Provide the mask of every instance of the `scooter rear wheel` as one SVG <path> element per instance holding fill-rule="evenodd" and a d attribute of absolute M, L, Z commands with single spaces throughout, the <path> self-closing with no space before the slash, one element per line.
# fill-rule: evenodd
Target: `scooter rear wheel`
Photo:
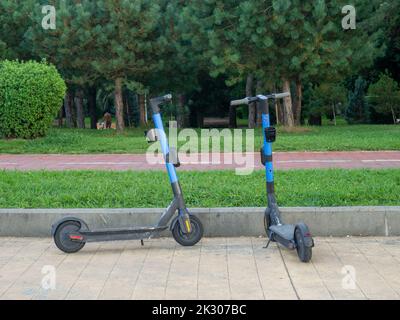
<path fill-rule="evenodd" d="M 308 262 L 311 260 L 312 254 L 312 247 L 308 246 L 306 246 L 304 239 L 305 236 L 301 228 L 297 228 L 296 227 L 294 237 L 295 235 L 296 248 L 299 259 L 303 262 Z"/>
<path fill-rule="evenodd" d="M 185 246 L 193 246 L 198 243 L 201 239 L 203 235 L 203 226 L 200 220 L 195 216 L 191 215 L 190 218 L 191 227 L 192 231 L 191 232 L 187 234 L 182 231 L 179 221 L 177 221 L 177 222 L 172 230 L 172 234 L 174 238 L 180 245 Z"/>
<path fill-rule="evenodd" d="M 78 221 L 70 220 L 62 223 L 58 226 L 56 231 L 54 235 L 54 241 L 57 247 L 62 251 L 66 253 L 74 253 L 79 251 L 85 246 L 85 242 L 73 241 L 69 237 L 71 233 L 79 232 L 81 225 Z"/>

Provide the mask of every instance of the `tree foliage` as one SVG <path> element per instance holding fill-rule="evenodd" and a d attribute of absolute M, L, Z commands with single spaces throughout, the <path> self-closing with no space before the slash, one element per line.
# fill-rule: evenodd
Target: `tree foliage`
<path fill-rule="evenodd" d="M 368 92 L 368 96 L 369 100 L 373 105 L 376 111 L 385 114 L 392 114 L 393 122 L 396 123 L 397 117 L 400 111 L 400 91 L 399 84 L 386 73 L 380 75 L 379 80 L 375 83 L 370 85 Z"/>
<path fill-rule="evenodd" d="M 346 120 L 351 124 L 369 123 L 369 109 L 367 101 L 365 96 L 367 87 L 367 81 L 361 77 L 358 77 L 355 83 L 354 91 L 350 92 L 348 99 L 348 103 L 345 114 Z"/>
<path fill-rule="evenodd" d="M 362 75 L 370 84 L 386 67 L 392 77 L 398 80 L 400 58 L 399 43 L 400 3 L 396 1 L 370 0 L 353 0 L 357 15 L 357 29 L 346 30 L 342 29 L 342 6 L 349 4 L 344 0 L 317 0 L 313 1 L 293 0 L 213 0 L 193 1 L 171 0 L 71 0 L 2 0 L 0 6 L 0 59 L 45 59 L 55 65 L 67 83 L 69 99 L 90 92 L 95 96 L 95 87 L 113 95 L 118 127 L 123 129 L 129 106 L 127 90 L 141 95 L 145 93 L 152 95 L 172 91 L 177 98 L 175 102 L 177 115 L 187 113 L 190 97 L 198 100 L 191 104 L 191 116 L 200 116 L 216 107 L 208 98 L 207 73 L 215 79 L 215 88 L 224 88 L 223 96 L 237 97 L 236 87 L 244 88 L 246 79 L 254 79 L 246 86 L 249 94 L 271 91 L 292 90 L 292 99 L 284 99 L 285 124 L 299 124 L 303 108 L 309 114 L 322 113 L 342 88 L 339 84 L 348 78 L 352 79 Z M 53 5 L 57 8 L 56 30 L 42 30 L 42 5 Z M 143 96 L 141 100 L 141 119 L 145 118 Z M 254 105 L 248 114 L 254 123 L 255 110 Z M 352 101 L 349 115 L 355 106 Z M 226 111 L 230 107 L 223 102 Z M 231 87 L 227 89 L 220 81 Z M 302 101 L 309 105 L 302 107 Z"/>

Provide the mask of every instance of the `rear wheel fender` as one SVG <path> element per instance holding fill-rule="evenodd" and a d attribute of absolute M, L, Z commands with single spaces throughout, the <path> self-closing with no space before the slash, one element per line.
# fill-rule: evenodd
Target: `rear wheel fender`
<path fill-rule="evenodd" d="M 305 246 L 309 247 L 313 247 L 314 246 L 314 242 L 310 231 L 308 227 L 305 223 L 301 222 L 297 224 L 296 225 L 295 230 L 298 229 L 300 229 L 302 233 L 304 238 L 304 242 Z"/>
<path fill-rule="evenodd" d="M 58 227 L 63 223 L 67 221 L 75 221 L 79 223 L 81 227 L 80 230 L 83 231 L 89 231 L 88 225 L 82 220 L 82 219 L 70 216 L 66 217 L 65 217 L 57 221 L 52 225 L 51 232 L 51 236 L 54 236 L 56 232 Z"/>

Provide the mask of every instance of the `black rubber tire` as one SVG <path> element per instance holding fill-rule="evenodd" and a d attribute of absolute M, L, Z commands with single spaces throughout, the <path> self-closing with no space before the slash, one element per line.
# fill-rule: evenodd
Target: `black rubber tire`
<path fill-rule="evenodd" d="M 297 253 L 300 260 L 301 261 L 306 263 L 310 261 L 312 257 L 312 247 L 306 246 L 304 240 L 304 235 L 301 229 L 296 227 L 294 237 L 295 237 L 296 247 Z"/>
<path fill-rule="evenodd" d="M 270 219 L 269 215 L 270 214 L 266 213 L 264 215 L 264 228 L 267 235 L 269 235 Z"/>
<path fill-rule="evenodd" d="M 85 242 L 79 242 L 70 240 L 69 235 L 70 233 L 79 231 L 82 225 L 78 221 L 70 220 L 71 221 L 66 221 L 62 223 L 58 226 L 56 231 L 54 235 L 54 241 L 57 247 L 62 251 L 66 253 L 75 253 L 82 249 L 85 245 Z"/>
<path fill-rule="evenodd" d="M 192 229 L 192 233 L 186 234 L 181 230 L 181 226 L 178 220 L 172 230 L 172 234 L 176 242 L 183 246 L 193 246 L 199 242 L 203 236 L 203 232 L 204 232 L 202 223 L 201 222 L 196 216 L 191 215 L 190 218 L 191 225 Z"/>
<path fill-rule="evenodd" d="M 271 236 L 271 232 L 269 231 L 269 227 L 271 226 L 269 213 L 265 212 L 264 215 L 264 228 L 267 236 L 270 240 L 274 242 L 273 236 L 272 238 Z"/>

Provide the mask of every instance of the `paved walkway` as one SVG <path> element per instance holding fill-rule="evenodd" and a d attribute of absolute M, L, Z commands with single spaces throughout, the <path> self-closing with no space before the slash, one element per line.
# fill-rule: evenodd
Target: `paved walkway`
<path fill-rule="evenodd" d="M 70 155 L 10 155 L 0 154 L 0 169 L 19 170 L 80 170 L 84 169 L 103 170 L 159 170 L 164 168 L 163 162 L 150 164 L 145 154 L 114 154 Z M 395 151 L 357 152 L 274 152 L 274 161 L 277 169 L 301 169 L 324 168 L 400 168 L 400 151 Z M 214 170 L 243 168 L 246 164 L 244 157 L 247 156 L 247 168 L 262 169 L 259 153 L 247 153 L 245 156 L 231 153 L 215 154 L 193 154 L 189 156 L 181 155 L 180 160 L 182 165 L 179 170 Z"/>
<path fill-rule="evenodd" d="M 77 254 L 67 255 L 59 251 L 49 238 L 2 238 L 0 242 L 0 299 L 400 299 L 400 238 L 316 238 L 312 262 L 308 264 L 300 263 L 295 253 L 279 248 L 274 244 L 264 250 L 265 238 L 205 238 L 195 247 L 181 247 L 171 239 L 145 240 L 145 246 L 141 247 L 139 241 L 89 244 Z"/>

